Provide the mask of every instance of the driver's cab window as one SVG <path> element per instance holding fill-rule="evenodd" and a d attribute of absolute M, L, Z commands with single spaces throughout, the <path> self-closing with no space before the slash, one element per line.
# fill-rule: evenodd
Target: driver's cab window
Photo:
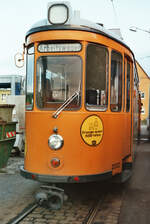
<path fill-rule="evenodd" d="M 87 47 L 87 51 L 86 70 L 86 108 L 89 110 L 101 110 L 103 111 L 107 109 L 108 101 L 108 60 L 109 62 L 108 55 L 108 49 L 103 46 L 96 44 L 89 44 Z"/>
<path fill-rule="evenodd" d="M 81 90 L 80 92 L 81 85 L 82 63 L 81 58 L 78 56 L 72 56 L 74 55 L 66 56 L 51 56 L 47 55 L 49 56 L 42 56 L 37 59 L 37 67 L 36 90 L 36 98 L 37 106 L 40 108 L 48 108 L 55 109 L 59 107 L 60 106 L 73 95 L 77 92 L 78 92 L 77 96 L 66 108 L 68 109 L 79 108 L 81 103 L 81 96 L 80 98 Z"/>

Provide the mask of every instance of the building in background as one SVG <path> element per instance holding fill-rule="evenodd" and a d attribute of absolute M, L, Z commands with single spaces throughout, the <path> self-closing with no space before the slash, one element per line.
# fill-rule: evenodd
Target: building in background
<path fill-rule="evenodd" d="M 24 76 L 16 75 L 0 75 L 0 104 L 4 104 L 15 105 L 15 106 L 12 112 L 12 121 L 13 121 L 17 122 L 16 129 L 16 130 L 18 134 L 16 134 L 16 140 L 14 145 L 14 149 L 21 151 L 24 150 L 24 141 L 25 121 L 25 97 L 24 92 L 25 81 Z"/>
<path fill-rule="evenodd" d="M 1 88 L 0 91 L 0 104 L 5 104 L 6 102 L 7 97 L 10 95 L 11 95 L 11 91 L 10 88 Z"/>
<path fill-rule="evenodd" d="M 148 75 L 140 65 L 137 61 L 137 67 L 139 78 L 140 84 L 139 82 L 139 87 L 141 98 L 142 105 L 141 114 L 141 124 L 145 125 L 149 127 L 150 123 L 150 77 Z"/>
<path fill-rule="evenodd" d="M 10 95 L 20 95 L 24 94 L 24 80 L 23 76 L 17 75 L 1 75 L 0 78 L 0 104 L 2 104 L 6 103 L 7 97 Z"/>

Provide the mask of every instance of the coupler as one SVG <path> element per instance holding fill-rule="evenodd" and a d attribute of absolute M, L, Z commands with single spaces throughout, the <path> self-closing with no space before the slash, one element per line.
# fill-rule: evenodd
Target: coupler
<path fill-rule="evenodd" d="M 35 197 L 38 204 L 41 206 L 47 207 L 52 210 L 57 210 L 61 209 L 61 208 L 63 205 L 64 201 L 66 201 L 68 197 L 67 196 L 66 194 L 65 196 L 64 189 L 59 188 L 55 186 L 48 186 L 44 185 L 40 187 L 41 189 L 40 191 L 36 193 Z"/>

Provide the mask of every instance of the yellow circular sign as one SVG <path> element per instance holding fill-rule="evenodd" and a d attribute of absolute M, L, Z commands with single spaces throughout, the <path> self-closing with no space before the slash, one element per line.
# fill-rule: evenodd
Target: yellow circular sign
<path fill-rule="evenodd" d="M 83 121 L 81 128 L 81 135 L 85 143 L 91 146 L 96 146 L 101 142 L 103 135 L 103 125 L 101 119 L 96 115 L 92 115 L 88 117 Z"/>

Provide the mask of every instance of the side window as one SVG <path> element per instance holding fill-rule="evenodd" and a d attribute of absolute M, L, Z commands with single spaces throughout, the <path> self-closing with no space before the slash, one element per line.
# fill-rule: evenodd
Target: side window
<path fill-rule="evenodd" d="M 125 86 L 126 72 L 126 62 L 124 58 L 124 75 L 123 80 L 124 78 L 123 85 L 123 110 L 125 113 L 125 102 L 126 104 L 125 99 L 125 93 L 126 95 L 125 91 L 126 93 Z"/>
<path fill-rule="evenodd" d="M 137 70 L 136 65 L 135 63 L 133 64 L 134 68 L 134 84 L 137 85 L 139 84 L 139 79 Z"/>
<path fill-rule="evenodd" d="M 111 94 L 110 101 L 110 105 L 111 111 L 121 111 L 122 105 L 122 55 L 119 53 L 115 51 L 112 51 L 111 58 L 111 91 L 110 96 Z"/>
<path fill-rule="evenodd" d="M 108 55 L 108 49 L 103 46 L 95 44 L 89 44 L 87 47 L 86 76 L 86 107 L 90 110 L 101 110 L 103 111 L 107 109 L 108 101 L 108 60 L 109 62 Z"/>
<path fill-rule="evenodd" d="M 126 112 L 129 112 L 130 110 L 130 76 L 131 70 L 130 63 L 131 62 L 127 61 L 127 72 L 126 87 Z"/>
<path fill-rule="evenodd" d="M 29 48 L 28 46 L 27 53 L 27 67 L 26 72 L 27 70 L 26 75 L 26 109 L 28 110 L 32 110 L 33 108 L 33 99 L 34 83 L 34 47 L 32 44 Z"/>
<path fill-rule="evenodd" d="M 143 106 L 142 106 L 141 110 L 141 114 L 144 114 L 145 112 L 145 110 Z"/>
<path fill-rule="evenodd" d="M 145 96 L 144 92 L 140 92 L 141 98 L 142 100 L 143 98 L 144 100 Z"/>

